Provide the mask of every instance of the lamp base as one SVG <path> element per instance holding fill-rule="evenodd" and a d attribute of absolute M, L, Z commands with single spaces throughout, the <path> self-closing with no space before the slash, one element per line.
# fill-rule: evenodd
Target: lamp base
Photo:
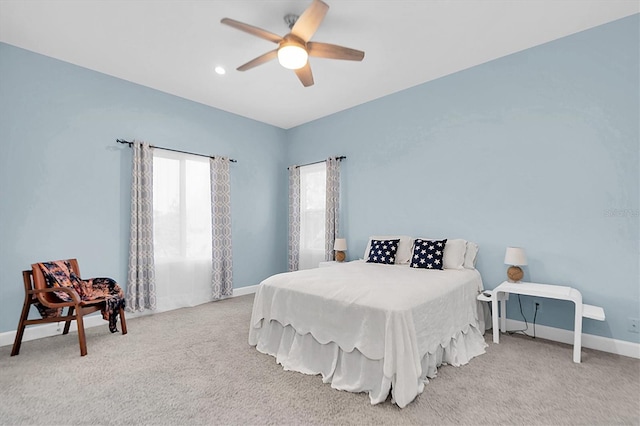
<path fill-rule="evenodd" d="M 345 255 L 344 251 L 336 251 L 335 254 L 335 260 L 338 262 L 343 262 L 345 259 Z"/>
<path fill-rule="evenodd" d="M 519 282 L 523 279 L 524 274 L 522 270 L 519 266 L 510 266 L 507 271 L 507 275 L 509 282 L 513 282 L 514 283 Z"/>

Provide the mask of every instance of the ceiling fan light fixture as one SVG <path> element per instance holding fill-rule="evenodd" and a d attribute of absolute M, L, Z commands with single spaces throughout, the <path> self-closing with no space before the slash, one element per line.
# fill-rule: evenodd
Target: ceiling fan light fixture
<path fill-rule="evenodd" d="M 294 70 L 304 67 L 307 63 L 308 58 L 308 54 L 306 50 L 301 46 L 297 44 L 285 44 L 280 46 L 278 50 L 278 59 L 280 64 L 285 68 Z"/>

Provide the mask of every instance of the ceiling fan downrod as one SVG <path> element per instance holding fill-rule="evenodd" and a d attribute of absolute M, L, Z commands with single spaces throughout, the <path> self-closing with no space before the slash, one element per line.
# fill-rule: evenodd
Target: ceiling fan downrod
<path fill-rule="evenodd" d="M 288 14 L 284 16 L 284 20 L 289 29 L 290 30 L 291 30 L 297 21 L 299 17 L 299 15 L 293 14 Z"/>

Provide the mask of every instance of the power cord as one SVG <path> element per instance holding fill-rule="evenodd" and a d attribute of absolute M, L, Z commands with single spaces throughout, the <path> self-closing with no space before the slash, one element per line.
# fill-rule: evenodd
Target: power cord
<path fill-rule="evenodd" d="M 528 327 L 528 323 L 523 311 L 520 295 L 518 293 L 518 297 L 520 313 L 525 323 L 525 328 L 520 330 L 515 330 L 507 331 L 507 334 L 511 335 L 513 334 L 520 333 L 526 336 L 531 337 L 535 339 L 536 337 L 535 327 L 537 315 L 539 308 L 539 302 L 535 302 L 535 308 L 533 320 L 533 335 L 527 334 Z"/>
<path fill-rule="evenodd" d="M 535 308 L 533 320 L 533 336 L 534 340 L 536 336 L 536 332 L 535 329 L 537 313 L 539 308 L 539 302 L 535 302 Z"/>

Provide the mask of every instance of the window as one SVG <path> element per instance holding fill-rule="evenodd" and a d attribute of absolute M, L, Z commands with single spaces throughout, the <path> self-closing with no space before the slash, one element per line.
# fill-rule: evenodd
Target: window
<path fill-rule="evenodd" d="M 300 167 L 300 248 L 299 269 L 308 269 L 318 267 L 320 262 L 325 260 L 325 233 L 326 195 L 326 163 L 314 164 Z"/>
<path fill-rule="evenodd" d="M 211 300 L 211 205 L 210 172 L 208 158 L 154 149 L 153 177 L 154 231 L 154 258 L 156 267 L 157 307 L 159 311 L 200 304 Z"/>

